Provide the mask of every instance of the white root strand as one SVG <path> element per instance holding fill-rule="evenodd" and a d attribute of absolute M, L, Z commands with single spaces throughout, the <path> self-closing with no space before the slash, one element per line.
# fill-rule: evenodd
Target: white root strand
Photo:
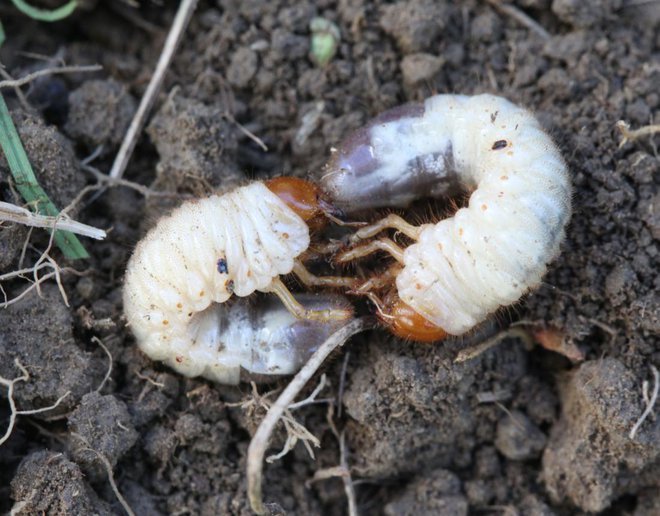
<path fill-rule="evenodd" d="M 515 6 L 507 3 L 504 3 L 500 0 L 486 0 L 489 4 L 502 13 L 509 16 L 538 35 L 544 40 L 550 39 L 551 35 L 541 25 Z"/>
<path fill-rule="evenodd" d="M 86 450 L 93 452 L 101 462 L 106 472 L 111 488 L 117 499 L 128 516 L 136 516 L 135 513 L 130 506 L 119 490 L 115 479 L 112 465 L 105 455 L 92 447 L 85 437 L 76 432 L 71 432 L 71 435 L 80 440 L 84 445 Z"/>
<path fill-rule="evenodd" d="M 10 413 L 9 424 L 3 436 L 0 437 L 0 447 L 8 440 L 12 433 L 14 428 L 17 416 L 22 415 L 31 415 L 46 412 L 57 408 L 64 399 L 71 394 L 71 390 L 66 392 L 56 400 L 54 404 L 43 408 L 28 410 L 17 410 L 13 396 L 15 384 L 19 382 L 24 382 L 29 381 L 30 376 L 26 368 L 20 362 L 16 357 L 14 362 L 16 367 L 21 371 L 22 375 L 11 380 L 6 379 L 0 376 L 0 385 L 7 387 L 7 396 L 10 407 Z"/>
<path fill-rule="evenodd" d="M 29 74 L 17 79 L 9 79 L 0 81 L 0 89 L 5 88 L 17 88 L 27 84 L 32 81 L 42 76 L 57 74 L 92 72 L 102 70 L 102 66 L 97 64 L 93 65 L 66 66 L 47 68 Z"/>
<path fill-rule="evenodd" d="M 646 407 L 642 414 L 630 431 L 629 438 L 634 441 L 637 432 L 643 423 L 651 413 L 656 403 L 660 389 L 660 374 L 657 368 L 651 365 L 651 369 L 654 379 L 654 385 L 652 394 L 650 399 L 645 399 Z M 647 385 L 647 382 L 643 382 Z"/>
<path fill-rule="evenodd" d="M 32 213 L 30 210 L 13 204 L 0 201 L 0 222 L 5 221 L 17 223 L 40 228 L 58 229 L 67 231 L 98 240 L 103 240 L 106 236 L 106 231 L 61 216 L 55 217 Z"/>
<path fill-rule="evenodd" d="M 337 348 L 342 346 L 351 336 L 370 328 L 373 324 L 369 318 L 361 318 L 352 321 L 330 336 L 319 348 L 291 381 L 270 409 L 261 423 L 253 437 L 248 448 L 247 466 L 248 497 L 252 509 L 255 513 L 262 515 L 268 513 L 262 498 L 262 476 L 264 455 L 271 435 L 277 423 L 298 394 L 323 363 L 329 354 Z"/>

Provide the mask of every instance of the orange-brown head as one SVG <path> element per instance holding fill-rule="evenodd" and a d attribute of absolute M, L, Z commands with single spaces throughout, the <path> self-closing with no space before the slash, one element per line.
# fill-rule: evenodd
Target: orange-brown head
<path fill-rule="evenodd" d="M 283 176 L 271 179 L 265 181 L 265 185 L 283 201 L 310 226 L 310 229 L 319 229 L 327 223 L 328 217 L 332 218 L 342 216 L 342 212 L 325 199 L 323 193 L 320 188 L 310 182 L 300 178 Z"/>
<path fill-rule="evenodd" d="M 396 292 L 392 292 L 385 298 L 384 314 L 379 314 L 379 318 L 392 334 L 401 338 L 419 342 L 424 342 L 429 343 L 441 340 L 448 336 L 447 332 L 426 319 L 401 300 Z"/>

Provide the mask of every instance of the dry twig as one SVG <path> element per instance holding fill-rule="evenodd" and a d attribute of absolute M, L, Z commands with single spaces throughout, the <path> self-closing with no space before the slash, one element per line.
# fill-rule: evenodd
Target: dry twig
<path fill-rule="evenodd" d="M 42 69 L 26 75 L 17 79 L 9 79 L 0 81 L 0 88 L 15 88 L 20 87 L 42 76 L 57 74 L 88 72 L 94 72 L 102 69 L 101 65 L 96 64 L 96 65 L 61 66 Z"/>
<path fill-rule="evenodd" d="M 538 35 L 545 40 L 550 39 L 551 35 L 538 23 L 518 8 L 510 4 L 504 3 L 500 0 L 487 0 L 488 3 L 503 14 L 509 16 Z"/>
<path fill-rule="evenodd" d="M 82 161 L 81 167 L 86 171 L 93 175 L 99 183 L 98 188 L 101 188 L 101 184 L 103 183 L 109 186 L 121 186 L 129 188 L 138 192 L 146 198 L 153 197 L 185 197 L 181 194 L 166 192 L 155 191 L 144 185 L 121 178 L 113 178 L 100 172 L 98 169 Z"/>
<path fill-rule="evenodd" d="M 270 437 L 275 426 L 292 403 L 294 399 L 322 364 L 330 353 L 342 345 L 353 335 L 370 328 L 373 324 L 369 318 L 361 318 L 352 321 L 337 331 L 326 340 L 291 381 L 267 413 L 253 437 L 248 448 L 247 466 L 248 498 L 253 511 L 261 515 L 267 512 L 262 499 L 262 481 L 263 459 Z"/>
<path fill-rule="evenodd" d="M 13 204 L 0 201 L 0 222 L 7 221 L 40 228 L 59 229 L 96 239 L 101 240 L 106 237 L 106 232 L 102 230 L 70 219 L 61 213 L 56 217 L 34 213 L 27 209 Z"/>
<path fill-rule="evenodd" d="M 198 0 L 182 0 L 179 6 L 152 77 L 129 127 L 110 171 L 109 176 L 116 179 L 121 178 L 124 172 L 150 110 L 160 89 L 168 68 L 182 36 L 195 9 Z"/>

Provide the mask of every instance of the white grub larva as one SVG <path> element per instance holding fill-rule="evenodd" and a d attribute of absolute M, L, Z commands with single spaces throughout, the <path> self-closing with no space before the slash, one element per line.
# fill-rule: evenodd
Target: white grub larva
<path fill-rule="evenodd" d="M 228 193 L 185 203 L 161 220 L 138 244 L 127 266 L 124 288 L 124 309 L 130 327 L 141 349 L 152 359 L 163 361 L 186 376 L 203 376 L 222 383 L 237 384 L 242 370 L 256 374 L 290 374 L 296 370 L 306 350 L 323 341 L 328 332 L 322 327 L 335 328 L 333 321 L 344 321 L 352 316 L 352 309 L 337 296 L 319 297 L 317 301 L 305 298 L 310 306 L 301 305 L 281 281 L 280 276 L 294 272 L 306 285 L 351 286 L 353 281 L 345 278 L 317 278 L 308 273 L 299 258 L 310 246 L 310 228 L 321 226 L 327 217 L 333 217 L 333 207 L 324 201 L 317 187 L 302 179 L 282 177 L 263 182 L 254 182 Z M 266 311 L 258 307 L 241 304 L 234 308 L 225 304 L 232 295 L 246 298 L 256 291 L 275 293 L 283 303 L 283 309 Z M 317 336 L 311 340 L 308 328 L 315 328 Z"/>
<path fill-rule="evenodd" d="M 405 206 L 417 198 L 446 196 L 458 188 L 471 193 L 468 206 L 460 209 L 451 217 L 432 224 L 413 226 L 394 214 L 356 232 L 353 242 L 373 237 L 385 228 L 397 229 L 415 242 L 404 250 L 387 238 L 371 241 L 342 253 L 338 261 L 347 262 L 379 250 L 389 252 L 399 263 L 379 277 L 375 276 L 356 290 L 377 303 L 383 321 L 398 335 L 420 341 L 438 340 L 446 334 L 459 335 L 470 330 L 499 308 L 516 302 L 523 294 L 539 285 L 549 262 L 557 257 L 571 213 L 571 186 L 567 168 L 558 149 L 531 113 L 500 97 L 485 94 L 476 96 L 440 95 L 429 98 L 422 104 L 410 104 L 385 113 L 347 139 L 335 152 L 321 183 L 336 204 L 349 211 L 386 206 Z M 385 292 L 382 300 L 375 292 L 380 289 Z"/>

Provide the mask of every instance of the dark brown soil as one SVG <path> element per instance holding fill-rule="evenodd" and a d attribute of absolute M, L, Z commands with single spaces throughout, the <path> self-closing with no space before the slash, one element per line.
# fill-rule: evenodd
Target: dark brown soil
<path fill-rule="evenodd" d="M 70 393 L 56 410 L 19 418 L 10 439 L 0 447 L 0 511 L 18 514 L 122 514 L 99 454 L 112 466 L 118 488 L 136 514 L 250 514 L 245 492 L 246 447 L 263 413 L 231 404 L 249 398 L 250 386 L 231 388 L 181 377 L 144 357 L 122 320 L 121 280 L 132 247 L 160 215 L 187 196 L 228 189 L 248 179 L 287 174 L 316 177 L 330 151 L 346 133 L 387 108 L 438 93 L 496 93 L 531 108 L 561 146 L 573 176 L 575 211 L 562 252 L 541 288 L 500 318 L 501 326 L 519 318 L 557 329 L 586 356 L 581 364 L 510 338 L 471 361 L 456 364 L 453 359 L 468 343 L 456 340 L 432 346 L 403 343 L 374 330 L 349 342 L 342 414 L 334 422 L 345 430 L 360 513 L 390 515 L 511 513 L 540 515 L 592 513 L 651 515 L 660 511 L 660 418 L 651 414 L 631 440 L 629 432 L 644 410 L 643 381 L 654 385 L 650 365 L 660 368 L 660 192 L 660 135 L 648 136 L 619 147 L 618 119 L 637 127 L 660 122 L 660 2 L 636 8 L 630 0 L 518 0 L 512 2 L 549 32 L 547 40 L 488 2 L 327 0 L 299 1 L 201 1 L 171 68 L 153 114 L 124 177 L 170 195 L 145 197 L 122 186 L 86 196 L 75 217 L 83 222 L 112 230 L 104 242 L 83 240 L 92 257 L 84 263 L 70 264 L 55 250 L 53 257 L 86 272 L 62 276 L 70 304 L 68 308 L 53 284 L 0 312 L 0 376 L 17 378 L 16 358 L 30 372 L 30 381 L 17 383 L 14 396 L 19 410 L 39 409 Z M 164 7 L 145 0 L 137 10 L 118 0 L 87 3 L 66 22 L 39 25 L 4 5 L 0 13 L 7 35 L 0 59 L 14 78 L 64 59 L 69 64 L 103 64 L 102 73 L 43 76 L 22 89 L 31 107 L 22 106 L 12 90 L 3 90 L 40 183 L 61 208 L 93 180 L 79 162 L 102 145 L 94 166 L 107 173 L 126 126 L 153 70 L 177 2 L 167 1 Z M 326 403 L 297 410 L 296 415 L 322 442 L 313 461 L 300 443 L 288 457 L 265 468 L 265 498 L 292 514 L 345 514 L 347 505 L 340 479 L 305 484 L 316 471 L 339 464 L 339 445 L 326 419 Z M 309 60 L 309 21 L 317 14 L 335 22 L 342 33 L 337 55 L 321 70 Z M 27 230 L 3 225 L 0 229 L 0 274 L 17 269 Z M 325 368 L 331 385 L 321 397 L 336 397 L 344 359 L 340 356 Z M 48 234 L 34 230 L 24 261 L 32 264 L 47 243 Z M 5 160 L 0 160 L 0 200 L 16 203 Z M 110 360 L 92 337 L 100 337 L 114 360 L 111 375 L 99 390 Z M 1 284 L 10 298 L 27 286 L 21 279 Z M 8 425 L 9 411 L 3 387 L 0 429 Z M 51 63 L 33 59 L 28 52 L 52 57 Z M 269 146 L 265 153 L 248 131 Z M 278 451 L 284 439 L 281 433 L 273 444 Z"/>

